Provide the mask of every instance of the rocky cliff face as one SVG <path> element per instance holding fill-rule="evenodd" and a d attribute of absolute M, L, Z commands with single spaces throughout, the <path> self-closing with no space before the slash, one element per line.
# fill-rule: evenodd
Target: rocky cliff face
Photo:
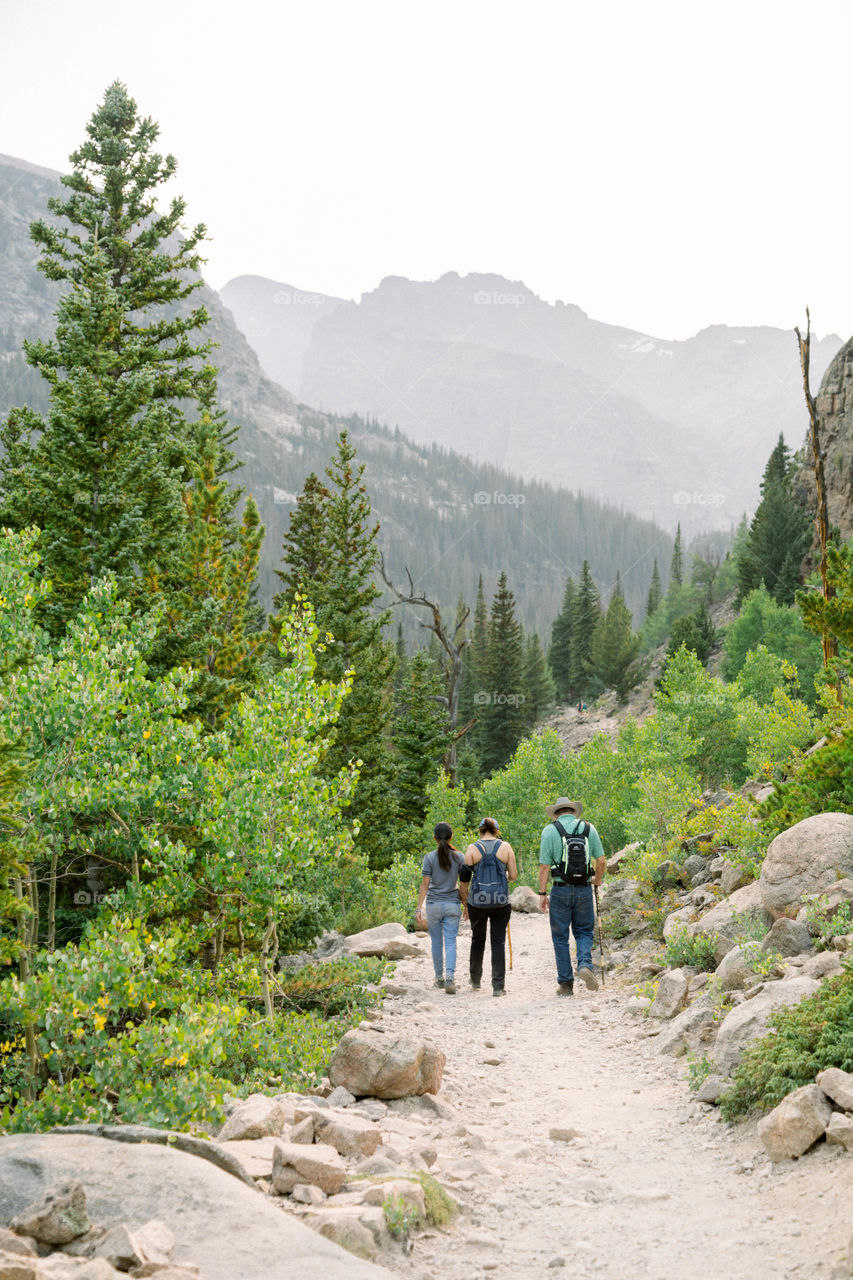
<path fill-rule="evenodd" d="M 825 454 L 825 470 L 830 522 L 840 530 L 843 538 L 849 538 L 853 532 L 853 337 L 838 352 L 824 375 L 816 400 L 821 422 L 821 444 Z M 814 477 L 810 468 L 807 464 L 797 478 L 797 486 L 813 505 L 815 499 Z M 811 448 L 807 437 L 804 446 L 807 462 L 811 457 Z M 806 419 L 805 406 L 802 413 Z"/>

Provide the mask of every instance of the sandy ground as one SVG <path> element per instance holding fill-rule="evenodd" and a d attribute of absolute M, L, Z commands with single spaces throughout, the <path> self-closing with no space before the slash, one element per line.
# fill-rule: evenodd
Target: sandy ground
<path fill-rule="evenodd" d="M 433 1230 L 417 1238 L 412 1254 L 391 1267 L 414 1279 L 492 1276 L 524 1280 L 555 1274 L 623 1280 L 730 1280 L 829 1277 L 845 1256 L 853 1221 L 853 1156 L 823 1144 L 798 1161 L 774 1168 L 765 1156 L 752 1123 L 730 1127 L 721 1122 L 715 1109 L 693 1102 L 686 1084 L 686 1061 L 661 1055 L 625 1004 L 633 989 L 613 978 L 596 994 L 577 987 L 574 999 L 557 998 L 554 961 L 547 918 L 513 914 L 514 964 L 503 999 L 491 997 L 487 948 L 483 988 L 474 993 L 467 980 L 470 933 L 464 924 L 460 934 L 456 997 L 434 988 L 428 942 L 424 956 L 399 963 L 394 980 L 407 991 L 386 1001 L 382 1024 L 395 1031 L 423 1034 L 437 1042 L 448 1057 L 441 1094 L 458 1118 L 435 1122 L 431 1133 L 440 1155 L 433 1171 L 459 1198 L 464 1210 L 452 1231 Z M 575 1128 L 581 1135 L 568 1143 L 549 1139 L 551 1128 Z"/>

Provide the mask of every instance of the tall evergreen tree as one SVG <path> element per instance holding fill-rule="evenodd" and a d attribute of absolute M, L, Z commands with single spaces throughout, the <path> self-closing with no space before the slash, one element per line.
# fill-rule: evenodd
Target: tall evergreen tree
<path fill-rule="evenodd" d="M 508 762 L 525 731 L 524 688 L 524 646 L 521 626 L 516 617 L 514 595 L 509 589 L 506 574 L 502 572 L 490 611 L 485 686 L 481 708 L 479 754 L 484 771 L 490 773 Z"/>
<path fill-rule="evenodd" d="M 40 526 L 42 560 L 55 588 L 42 609 L 47 626 L 58 632 L 94 579 L 109 568 L 116 574 L 122 594 L 144 609 L 152 602 L 151 585 L 170 573 L 182 554 L 186 525 L 183 497 L 197 452 L 192 402 L 210 406 L 216 373 L 206 360 L 211 345 L 201 334 L 209 318 L 204 308 L 183 306 L 201 284 L 199 246 L 206 232 L 200 225 L 181 240 L 185 204 L 175 197 L 162 214 L 155 204 L 156 193 L 175 173 L 176 161 L 153 150 L 159 130 L 150 118 L 142 118 L 123 84 L 113 83 L 87 126 L 87 140 L 71 155 L 72 172 L 61 179 L 69 197 L 49 200 L 50 211 L 62 220 L 57 227 L 41 220 L 32 223 L 31 236 L 40 249 L 39 269 L 48 279 L 69 284 L 58 304 L 55 337 L 24 344 L 27 361 L 48 381 L 51 405 L 46 421 L 29 409 L 13 410 L 1 433 L 5 454 L 0 471 L 0 523 L 11 527 Z M 217 473 L 230 470 L 232 432 L 223 430 L 217 443 Z"/>
<path fill-rule="evenodd" d="M 620 700 L 624 699 L 639 677 L 639 671 L 636 665 L 640 644 L 639 637 L 634 634 L 632 628 L 632 616 L 625 603 L 618 572 L 616 584 L 599 634 L 597 648 L 597 673 L 605 687 L 615 689 Z"/>
<path fill-rule="evenodd" d="M 445 690 L 444 675 L 427 651 L 420 650 L 409 660 L 400 696 L 398 717 L 394 732 L 394 744 L 399 762 L 397 788 L 402 823 L 422 828 L 427 808 L 427 791 L 441 767 L 448 740 L 448 726 L 446 709 L 441 700 Z"/>
<path fill-rule="evenodd" d="M 600 683 L 596 673 L 597 639 L 602 620 L 599 591 L 592 577 L 588 562 L 584 560 L 573 611 L 571 672 L 570 691 L 572 696 L 586 698 L 596 691 Z"/>
<path fill-rule="evenodd" d="M 393 712 L 394 647 L 382 635 L 388 616 L 375 608 L 381 593 L 373 578 L 378 559 L 376 537 L 379 526 L 372 521 L 370 500 L 363 482 L 364 464 L 356 464 L 356 451 L 345 429 L 338 437 L 337 450 L 326 470 L 326 483 L 321 485 L 315 476 L 309 478 L 285 540 L 286 565 L 279 575 L 285 588 L 278 598 L 281 607 L 287 607 L 295 591 L 303 590 L 315 608 L 319 631 L 332 637 L 317 656 L 317 679 L 339 681 L 349 669 L 354 672 L 353 688 L 345 701 L 336 727 L 334 744 L 326 758 L 326 767 L 332 775 L 352 759 L 362 760 L 361 771 L 350 810 L 361 826 L 359 841 L 375 869 L 391 863 L 397 809 L 390 729 Z M 310 541 L 302 532 L 311 529 Z"/>
<path fill-rule="evenodd" d="M 659 607 L 663 598 L 661 582 L 657 559 L 655 557 L 653 569 L 646 605 L 646 616 L 647 618 L 654 614 Z"/>
<path fill-rule="evenodd" d="M 534 633 L 527 636 L 525 643 L 524 684 L 524 709 L 526 728 L 531 729 L 553 708 L 555 700 L 554 682 L 545 657 L 538 634 Z"/>
<path fill-rule="evenodd" d="M 739 600 L 763 583 L 779 604 L 792 604 L 799 580 L 800 566 L 811 540 L 811 528 L 808 515 L 795 498 L 792 485 L 792 466 L 790 453 L 781 434 L 767 463 L 761 485 L 761 500 L 751 523 L 746 541 L 737 561 Z"/>
<path fill-rule="evenodd" d="M 488 635 L 489 617 L 482 576 L 480 574 L 469 643 L 463 652 L 463 668 L 460 695 L 459 721 L 462 726 L 473 719 L 475 723 L 464 740 L 467 747 L 479 757 L 481 744 L 482 708 L 487 678 Z"/>
<path fill-rule="evenodd" d="M 670 569 L 670 574 L 668 588 L 668 594 L 672 595 L 682 586 L 684 579 L 684 563 L 681 526 L 679 521 L 677 528 Z"/>
<path fill-rule="evenodd" d="M 553 678 L 557 699 L 561 702 L 567 702 L 571 695 L 572 634 L 573 620 L 573 609 L 575 598 L 575 585 L 570 575 L 566 582 L 561 611 L 552 623 L 551 641 L 548 651 L 548 664 Z"/>

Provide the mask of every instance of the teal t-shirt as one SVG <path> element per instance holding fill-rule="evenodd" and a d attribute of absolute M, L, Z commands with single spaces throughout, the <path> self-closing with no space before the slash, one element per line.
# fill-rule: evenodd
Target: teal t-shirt
<path fill-rule="evenodd" d="M 552 822 L 542 830 L 539 861 L 541 865 L 553 866 L 561 860 L 562 852 L 561 836 Z M 593 864 L 600 858 L 605 857 L 600 837 L 594 826 L 590 824 L 588 833 L 589 853 Z M 584 821 L 569 814 L 559 816 L 559 820 L 569 835 L 583 830 Z"/>

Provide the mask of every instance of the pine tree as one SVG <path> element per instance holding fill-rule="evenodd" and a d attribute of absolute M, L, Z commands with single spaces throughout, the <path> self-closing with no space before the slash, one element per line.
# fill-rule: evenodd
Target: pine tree
<path fill-rule="evenodd" d="M 740 600 L 762 583 L 779 604 L 792 604 L 799 580 L 800 564 L 810 544 L 811 530 L 807 514 L 797 501 L 793 492 L 790 453 L 781 434 L 766 466 L 761 485 L 761 500 L 751 523 L 745 544 L 738 558 L 737 567 Z"/>
<path fill-rule="evenodd" d="M 399 760 L 397 785 L 401 822 L 418 828 L 422 827 L 427 807 L 427 791 L 441 767 L 448 740 L 447 712 L 441 701 L 445 688 L 444 676 L 428 653 L 421 649 L 409 661 L 400 697 L 398 716 L 394 732 L 394 744 Z"/>
<path fill-rule="evenodd" d="M 479 578 L 470 641 L 463 653 L 463 671 L 461 684 L 459 720 L 461 725 L 467 724 L 473 719 L 475 724 L 464 739 L 465 745 L 479 757 L 481 742 L 482 705 L 485 695 L 487 676 L 486 666 L 488 651 L 488 609 L 485 597 L 482 574 Z"/>
<path fill-rule="evenodd" d="M 527 636 L 525 645 L 524 682 L 524 708 L 526 728 L 531 729 L 553 708 L 555 700 L 554 682 L 545 657 L 538 634 L 534 633 Z"/>
<path fill-rule="evenodd" d="M 570 693 L 572 697 L 586 698 L 597 692 L 600 684 L 596 672 L 596 653 L 598 632 L 602 621 L 599 591 L 592 577 L 588 562 L 584 560 L 573 611 Z"/>
<path fill-rule="evenodd" d="M 27 409 L 13 411 L 1 433 L 5 451 L 0 478 L 0 523 L 15 528 L 39 525 L 44 568 L 55 588 L 43 607 L 44 622 L 57 633 L 94 579 L 109 568 L 116 574 L 122 594 L 142 609 L 152 604 L 151 585 L 172 570 L 183 549 L 185 514 L 183 498 L 197 450 L 191 413 L 193 401 L 210 405 L 216 373 L 206 360 L 211 344 L 200 335 L 209 318 L 204 308 L 181 306 L 201 284 L 199 246 L 206 232 L 202 225 L 180 240 L 185 204 L 175 197 L 164 214 L 157 211 L 154 195 L 174 174 L 176 162 L 153 151 L 159 129 L 151 119 L 142 119 L 122 83 L 113 83 L 87 126 L 87 140 L 71 155 L 72 173 L 62 178 L 69 197 L 50 199 L 49 208 L 63 223 L 33 222 L 30 235 L 41 250 L 39 270 L 50 280 L 69 284 L 58 304 L 55 337 L 23 344 L 27 360 L 48 382 L 51 406 L 46 420 Z M 231 467 L 231 432 L 223 432 L 218 442 L 217 472 L 222 475 Z"/>
<path fill-rule="evenodd" d="M 363 482 L 364 466 L 355 464 L 356 451 L 345 429 L 339 434 L 336 453 L 326 470 L 327 483 L 321 485 L 316 476 L 309 477 L 284 542 L 287 561 L 279 575 L 285 588 L 276 601 L 284 608 L 297 590 L 303 591 L 314 606 L 319 630 L 333 637 L 317 655 L 317 680 L 340 681 L 348 670 L 355 671 L 352 689 L 345 701 L 336 727 L 334 744 L 326 758 L 325 765 L 331 776 L 353 758 L 363 761 L 350 812 L 360 825 L 359 843 L 375 870 L 388 865 L 392 857 L 397 807 L 390 727 L 393 716 L 394 647 L 382 637 L 388 616 L 374 607 L 381 593 L 373 578 L 378 559 L 376 539 L 379 526 L 372 521 L 370 500 Z"/>
<path fill-rule="evenodd" d="M 215 728 L 234 701 L 256 683 L 267 634 L 259 627 L 260 615 L 254 597 L 257 572 L 264 532 L 254 500 L 248 496 L 239 527 L 233 518 L 236 493 L 217 472 L 221 438 L 213 420 L 208 420 L 194 472 L 194 484 L 184 492 L 187 536 L 173 578 L 161 585 L 160 594 L 167 604 L 156 652 L 159 665 L 166 668 L 180 662 L 199 671 L 187 715 L 199 717 L 209 728 Z"/>
<path fill-rule="evenodd" d="M 571 695 L 571 679 L 573 610 L 575 599 L 575 585 L 570 575 L 566 582 L 561 611 L 552 624 L 551 641 L 548 652 L 548 664 L 553 678 L 557 699 L 561 702 L 567 702 Z"/>
<path fill-rule="evenodd" d="M 683 551 L 681 526 L 679 521 L 677 528 L 671 563 L 668 590 L 668 595 L 674 595 L 677 589 L 682 586 L 684 577 Z"/>
<path fill-rule="evenodd" d="M 481 709 L 479 754 L 484 771 L 490 773 L 506 764 L 513 754 L 525 731 L 524 689 L 524 650 L 522 630 L 515 614 L 515 599 L 508 586 L 506 575 L 502 571 L 490 611 L 487 656 L 485 667 L 486 678 Z"/>
<path fill-rule="evenodd" d="M 616 583 L 598 639 L 597 650 L 597 673 L 605 687 L 614 689 L 621 702 L 639 678 L 639 671 L 636 665 L 640 644 L 639 637 L 632 632 L 632 616 L 625 603 L 618 572 Z"/>
<path fill-rule="evenodd" d="M 662 600 L 662 589 L 657 559 L 655 557 L 653 569 L 646 605 L 646 618 L 650 617 L 656 612 L 660 605 Z"/>

